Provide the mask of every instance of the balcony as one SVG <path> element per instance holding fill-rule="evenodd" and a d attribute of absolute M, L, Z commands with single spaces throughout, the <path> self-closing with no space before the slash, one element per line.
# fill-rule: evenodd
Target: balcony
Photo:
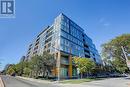
<path fill-rule="evenodd" d="M 38 46 L 37 46 L 33 49 L 36 50 L 38 49 Z"/>
<path fill-rule="evenodd" d="M 87 47 L 83 48 L 88 51 L 89 51 L 89 48 L 85 48 Z"/>
<path fill-rule="evenodd" d="M 69 65 L 69 61 L 68 58 L 61 57 L 61 64 Z"/>

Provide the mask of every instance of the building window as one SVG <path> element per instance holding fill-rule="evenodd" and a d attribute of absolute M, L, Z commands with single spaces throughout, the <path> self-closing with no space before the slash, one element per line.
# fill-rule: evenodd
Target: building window
<path fill-rule="evenodd" d="M 48 49 L 47 51 L 49 54 L 50 50 L 50 49 Z"/>
<path fill-rule="evenodd" d="M 62 21 L 61 24 L 61 29 L 69 33 L 69 24 L 65 23 L 67 22 Z"/>
<path fill-rule="evenodd" d="M 61 49 L 60 50 L 64 51 L 64 47 L 65 46 L 61 45 Z"/>
<path fill-rule="evenodd" d="M 51 44 L 50 42 L 48 45 L 48 49 L 51 45 Z"/>
<path fill-rule="evenodd" d="M 66 68 L 61 68 L 60 70 L 60 74 L 63 78 L 64 77 L 68 76 L 68 69 Z"/>
<path fill-rule="evenodd" d="M 64 64 L 69 64 L 68 56 L 66 57 L 63 56 L 61 59 L 61 63 Z"/>
<path fill-rule="evenodd" d="M 76 68 L 73 67 L 72 74 L 73 76 L 77 76 L 77 72 Z"/>
<path fill-rule="evenodd" d="M 69 46 L 69 41 L 67 40 L 65 40 L 65 45 L 68 46 Z"/>

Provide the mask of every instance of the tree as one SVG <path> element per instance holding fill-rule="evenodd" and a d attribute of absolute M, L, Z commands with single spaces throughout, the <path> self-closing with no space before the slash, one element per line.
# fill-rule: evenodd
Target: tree
<path fill-rule="evenodd" d="M 50 54 L 46 52 L 44 52 L 43 55 L 39 56 L 37 55 L 33 57 L 32 58 L 30 62 L 30 67 L 32 71 L 32 74 L 36 79 L 40 73 L 41 75 L 42 73 L 43 77 L 48 77 L 48 74 L 51 73 L 51 68 L 52 70 L 53 66 L 55 66 L 56 59 L 55 61 L 54 55 Z"/>
<path fill-rule="evenodd" d="M 16 71 L 18 76 L 22 76 L 23 72 L 23 65 L 21 61 L 20 63 L 19 63 L 15 65 Z"/>
<path fill-rule="evenodd" d="M 25 67 L 23 70 L 23 75 L 27 77 L 30 77 L 31 69 L 29 67 Z"/>
<path fill-rule="evenodd" d="M 79 70 L 81 75 L 81 79 L 83 74 L 84 73 L 88 73 L 86 74 L 90 73 L 95 66 L 95 64 L 90 58 L 86 58 L 74 57 L 73 60 L 74 63 Z"/>
<path fill-rule="evenodd" d="M 48 52 L 44 52 L 42 58 L 42 59 L 44 63 L 44 69 L 42 69 L 43 73 L 43 76 L 48 78 L 48 74 L 52 72 L 51 71 L 56 65 L 56 59 L 55 59 L 53 54 L 49 54 Z"/>
<path fill-rule="evenodd" d="M 117 37 L 106 43 L 102 45 L 102 56 L 106 64 L 111 66 L 117 70 L 118 72 L 122 73 L 127 70 L 128 70 L 126 63 L 126 61 L 125 57 L 121 48 L 121 46 L 123 46 L 127 52 L 128 53 L 130 53 L 130 34 L 124 34 L 122 35 Z"/>
<path fill-rule="evenodd" d="M 45 67 L 41 67 L 43 66 L 42 56 L 39 56 L 37 55 L 33 57 L 32 58 L 30 62 L 30 65 L 29 66 L 31 70 L 32 76 L 36 78 L 38 77 L 38 73 L 42 70 L 40 69 Z"/>
<path fill-rule="evenodd" d="M 13 73 L 14 73 L 19 76 L 24 76 L 38 78 L 39 75 L 42 75 L 44 77 L 48 77 L 49 73 L 51 73 L 51 69 L 56 65 L 56 61 L 54 57 L 55 56 L 46 52 L 44 52 L 43 55 L 39 55 L 41 56 L 37 55 L 32 57 L 31 60 L 27 61 L 21 61 L 18 63 L 14 65 L 13 65 L 6 70 L 7 73 L 11 75 Z"/>
<path fill-rule="evenodd" d="M 15 65 L 13 65 L 9 67 L 6 72 L 7 74 L 12 75 L 16 73 L 16 70 Z"/>
<path fill-rule="evenodd" d="M 16 72 L 16 73 L 18 76 L 22 76 L 23 74 L 24 68 L 28 67 L 28 62 L 26 61 L 20 61 L 19 63 L 15 64 Z"/>

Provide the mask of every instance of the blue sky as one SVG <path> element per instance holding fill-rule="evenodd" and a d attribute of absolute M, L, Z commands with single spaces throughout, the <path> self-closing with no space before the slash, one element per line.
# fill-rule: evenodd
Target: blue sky
<path fill-rule="evenodd" d="M 0 67 L 2 70 L 6 63 L 17 63 L 21 57 L 21 56 L 25 55 L 29 44 L 38 33 L 45 27 L 53 23 L 54 18 L 62 12 L 66 15 L 73 20 L 84 29 L 87 34 L 92 38 L 94 43 L 99 51 L 100 52 L 101 50 L 100 45 L 107 41 L 108 41 L 116 36 L 126 33 L 130 33 L 130 0 L 16 0 L 16 17 L 14 18 L 0 18 L 0 61 L 2 61 L 1 67 Z"/>

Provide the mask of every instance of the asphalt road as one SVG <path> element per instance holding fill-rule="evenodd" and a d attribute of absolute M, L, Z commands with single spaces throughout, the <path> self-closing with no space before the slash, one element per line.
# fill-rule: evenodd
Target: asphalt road
<path fill-rule="evenodd" d="M 48 83 L 41 83 L 33 81 L 34 82 L 27 80 L 15 77 L 6 76 L 2 76 L 2 78 L 5 84 L 5 87 L 130 87 L 130 77 L 128 78 L 123 78 L 125 77 L 119 78 L 110 78 L 102 80 L 95 81 L 82 83 L 80 84 L 62 84 Z"/>
<path fill-rule="evenodd" d="M 121 78 L 108 78 L 101 80 L 94 81 L 90 82 L 86 82 L 79 84 L 62 84 L 59 86 L 64 87 L 130 87 L 130 76 L 129 78 L 127 77 L 128 78 L 123 77 Z"/>
<path fill-rule="evenodd" d="M 26 80 L 24 80 L 19 78 L 8 76 L 2 76 L 2 80 L 4 81 L 5 87 L 57 87 L 59 86 L 47 83 L 42 83 L 34 82 Z"/>
<path fill-rule="evenodd" d="M 82 83 L 82 85 L 85 85 L 87 87 L 130 87 L 130 77 L 123 77 L 121 78 L 110 78 L 102 80 L 94 81 L 86 83 Z"/>

